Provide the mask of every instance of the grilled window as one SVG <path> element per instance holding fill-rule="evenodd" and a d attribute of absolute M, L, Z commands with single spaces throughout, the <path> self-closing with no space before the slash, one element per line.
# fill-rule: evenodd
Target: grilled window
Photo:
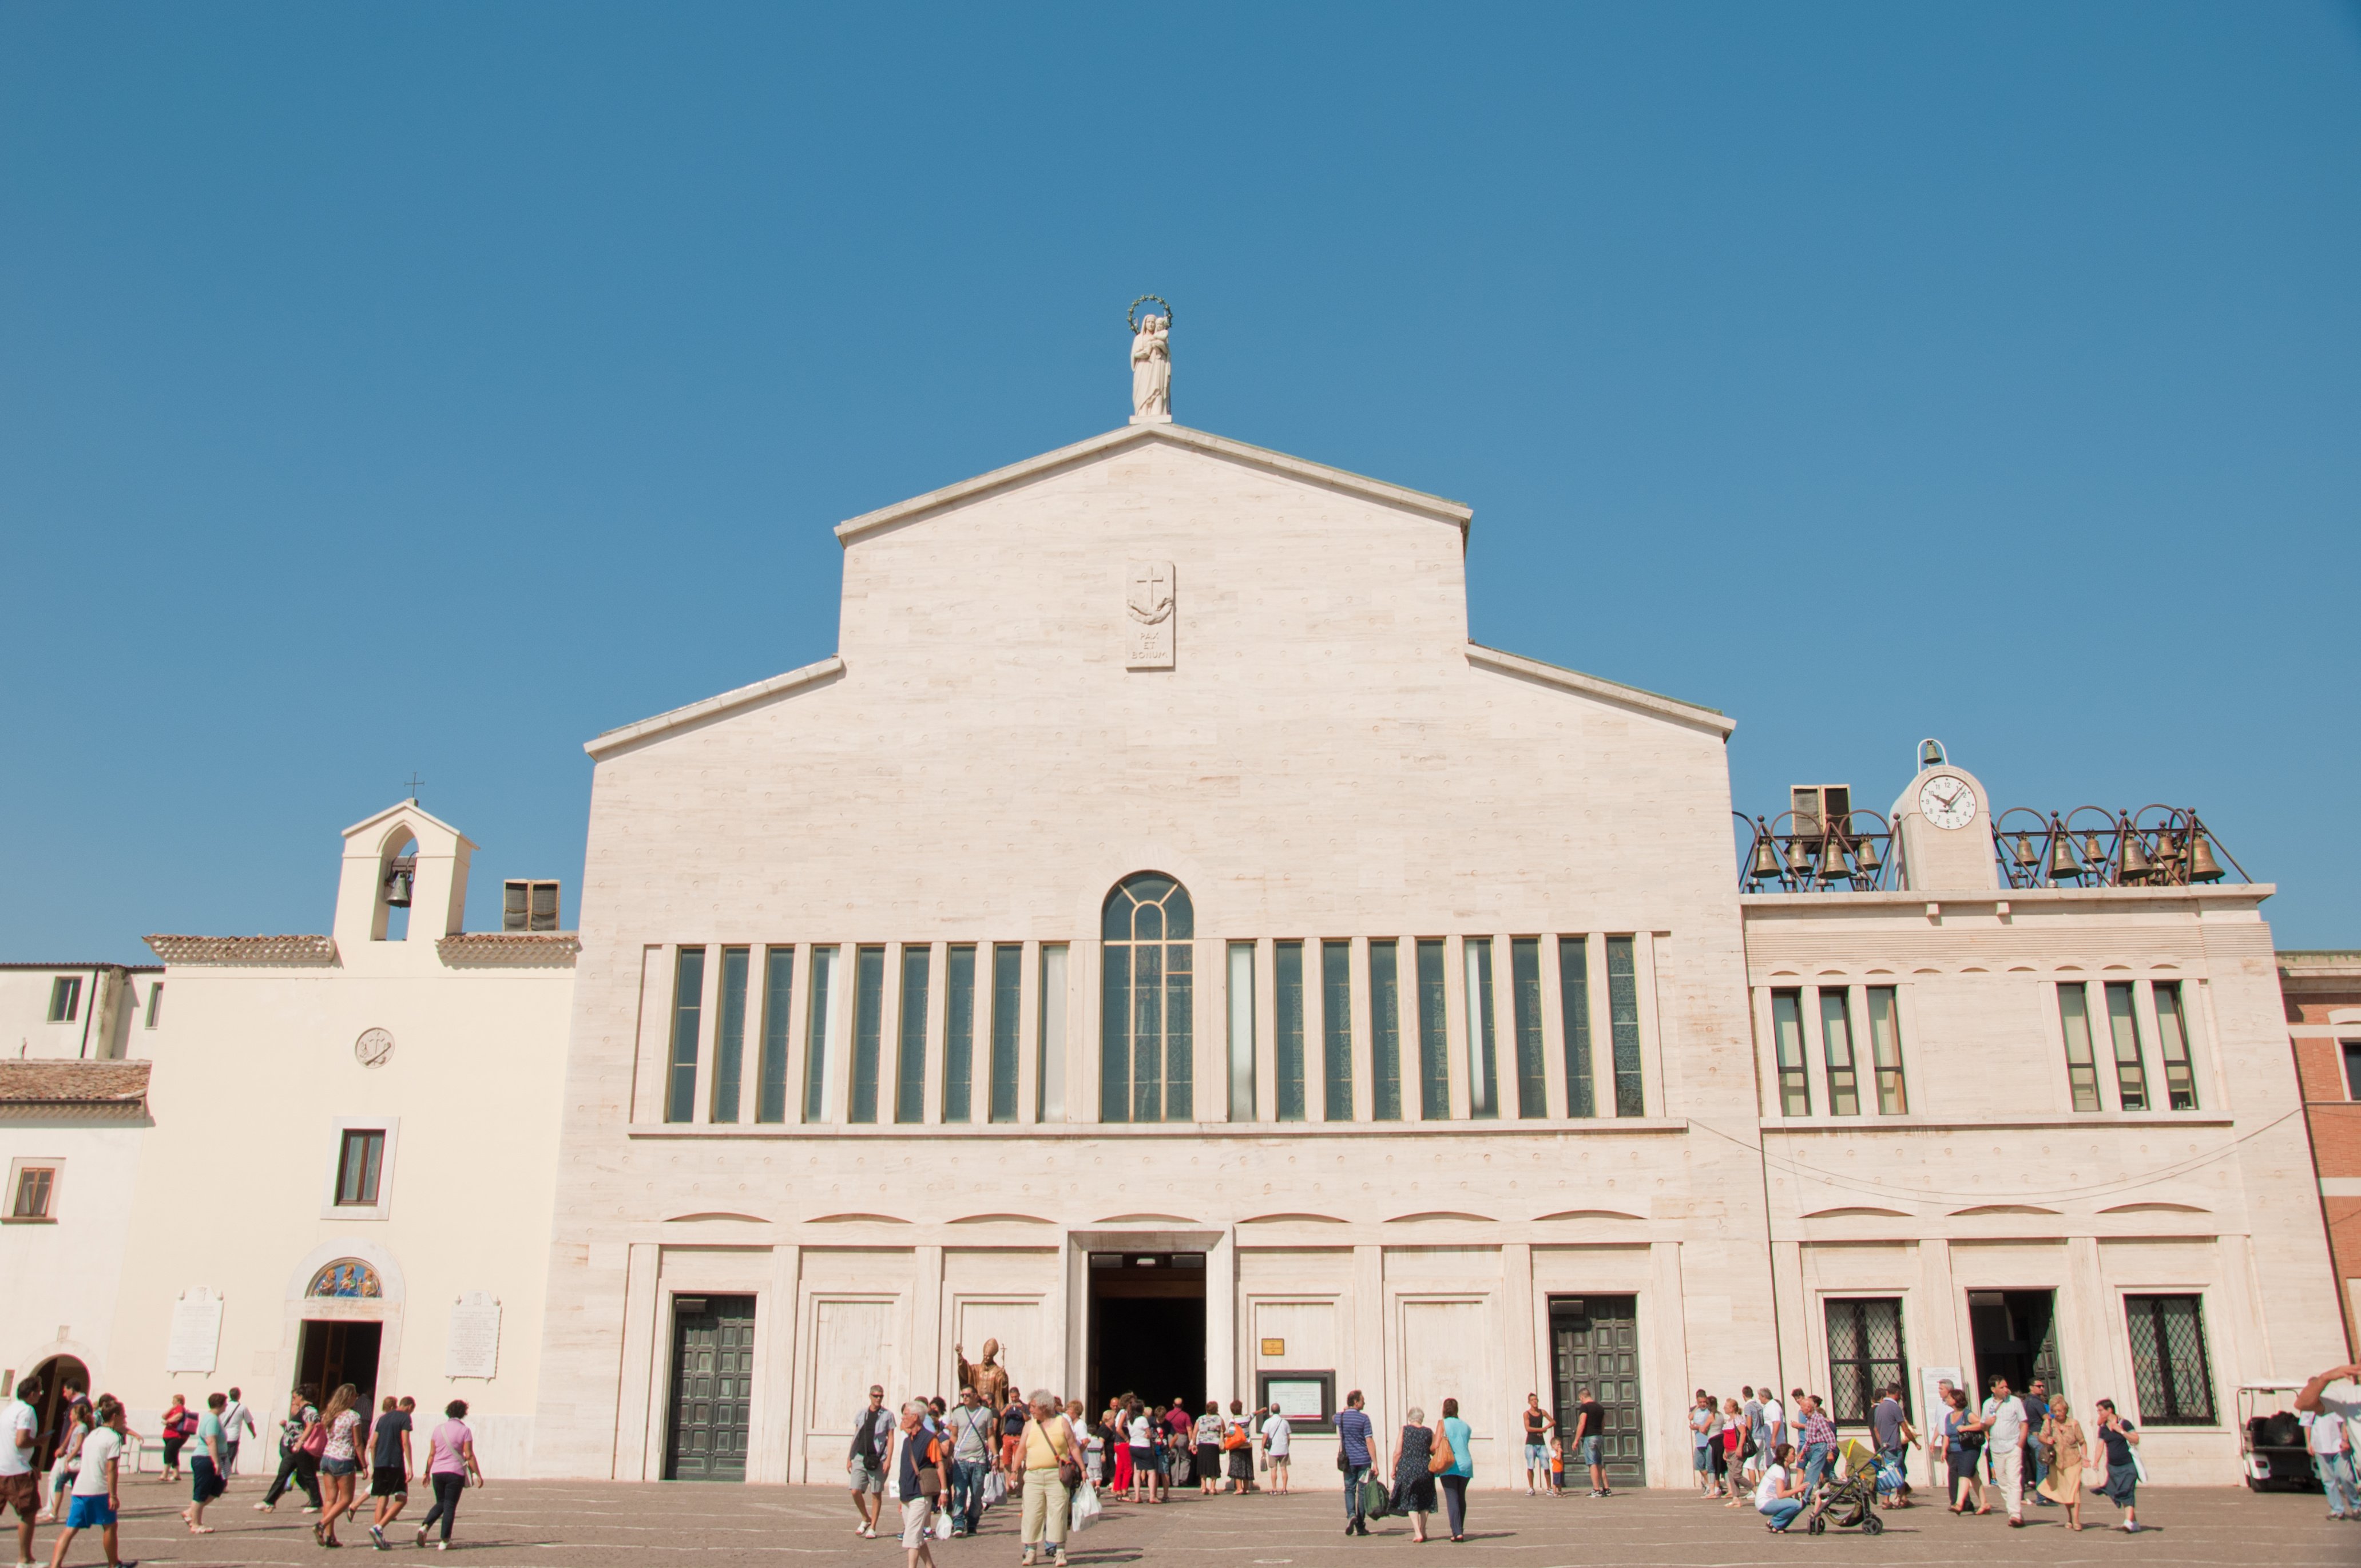
<path fill-rule="evenodd" d="M 1910 1385 L 1906 1373 L 1900 1298 L 1828 1299 L 1825 1305 L 1830 1369 L 1831 1419 L 1840 1425 L 1868 1425 L 1873 1407 L 1887 1386 L 1900 1383 L 1905 1416 L 1911 1409 Z"/>
<path fill-rule="evenodd" d="M 1778 1073 L 1782 1115 L 1797 1117 L 1810 1115 L 1810 1093 L 1801 1039 L 1800 990 L 1779 990 L 1772 994 L 1773 1025 Z"/>
<path fill-rule="evenodd" d="M 2096 1113 L 2101 1107 L 2089 1015 L 2086 987 L 2081 982 L 2060 982 L 2058 991 L 2073 1111 Z"/>
<path fill-rule="evenodd" d="M 2213 1387 L 2204 1336 L 2201 1298 L 2195 1295 L 2132 1295 L 2125 1298 L 2140 1420 L 2149 1426 L 2216 1424 Z"/>
<path fill-rule="evenodd" d="M 386 1135 L 384 1130 L 347 1130 L 342 1135 L 337 1178 L 336 1202 L 339 1206 L 373 1207 L 379 1201 L 379 1190 Z"/>
<path fill-rule="evenodd" d="M 560 883 L 555 881 L 511 880 L 504 883 L 503 929 L 507 931 L 557 931 L 560 927 Z"/>
<path fill-rule="evenodd" d="M 1127 878 L 1109 894 L 1103 909 L 1102 1121 L 1145 1123 L 1190 1120 L 1192 1103 L 1193 1007 L 1193 907 L 1186 888 L 1169 876 L 1146 872 Z"/>

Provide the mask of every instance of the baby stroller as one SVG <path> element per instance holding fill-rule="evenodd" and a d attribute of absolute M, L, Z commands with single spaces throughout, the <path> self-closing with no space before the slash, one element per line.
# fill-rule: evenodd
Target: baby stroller
<path fill-rule="evenodd" d="M 1832 1524 L 1840 1529 L 1859 1528 L 1866 1535 L 1881 1535 L 1885 1526 L 1874 1508 L 1878 1491 L 1878 1470 L 1875 1454 L 1861 1441 L 1849 1439 L 1839 1448 L 1844 1478 L 1826 1483 L 1803 1520 L 1807 1534 L 1823 1534 Z"/>

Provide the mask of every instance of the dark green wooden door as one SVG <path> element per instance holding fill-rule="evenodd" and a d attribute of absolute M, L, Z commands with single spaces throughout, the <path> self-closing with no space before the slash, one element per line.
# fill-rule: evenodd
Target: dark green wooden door
<path fill-rule="evenodd" d="M 744 1481 L 750 1421 L 755 1299 L 741 1297 L 675 1297 L 671 1400 L 665 1478 L 690 1481 Z"/>
<path fill-rule="evenodd" d="M 1636 1326 L 1636 1298 L 1625 1296 L 1554 1299 L 1551 1305 L 1557 1420 L 1561 1433 L 1572 1434 L 1580 1388 L 1587 1386 L 1605 1414 L 1602 1459 L 1610 1486 L 1635 1487 L 1645 1485 L 1642 1398 Z M 1587 1487 L 1587 1476 L 1580 1468 L 1580 1454 L 1568 1445 L 1565 1483 L 1570 1488 Z"/>

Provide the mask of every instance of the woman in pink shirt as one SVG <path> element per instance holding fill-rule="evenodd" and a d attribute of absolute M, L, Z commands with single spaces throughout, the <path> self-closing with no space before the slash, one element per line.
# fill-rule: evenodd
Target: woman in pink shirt
<path fill-rule="evenodd" d="M 446 1407 L 446 1420 L 434 1431 L 428 1441 L 426 1465 L 422 1478 L 431 1483 L 435 1502 L 417 1530 L 416 1546 L 424 1547 L 430 1528 L 440 1520 L 441 1532 L 435 1549 L 447 1550 L 461 1491 L 469 1482 L 480 1488 L 485 1481 L 475 1453 L 471 1430 L 463 1421 L 468 1408 L 465 1400 L 452 1400 Z"/>

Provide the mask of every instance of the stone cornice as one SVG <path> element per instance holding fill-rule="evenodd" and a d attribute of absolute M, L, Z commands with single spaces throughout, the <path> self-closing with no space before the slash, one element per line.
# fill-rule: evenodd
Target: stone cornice
<path fill-rule="evenodd" d="M 1472 665 L 1597 698 L 1712 732 L 1725 738 L 1735 729 L 1735 720 L 1711 708 L 1472 642 L 1466 644 L 1466 656 Z"/>
<path fill-rule="evenodd" d="M 706 723 L 769 699 L 782 696 L 841 674 L 845 667 L 840 656 L 831 655 L 814 663 L 599 734 L 583 747 L 593 759 L 602 760 L 658 736 Z"/>

